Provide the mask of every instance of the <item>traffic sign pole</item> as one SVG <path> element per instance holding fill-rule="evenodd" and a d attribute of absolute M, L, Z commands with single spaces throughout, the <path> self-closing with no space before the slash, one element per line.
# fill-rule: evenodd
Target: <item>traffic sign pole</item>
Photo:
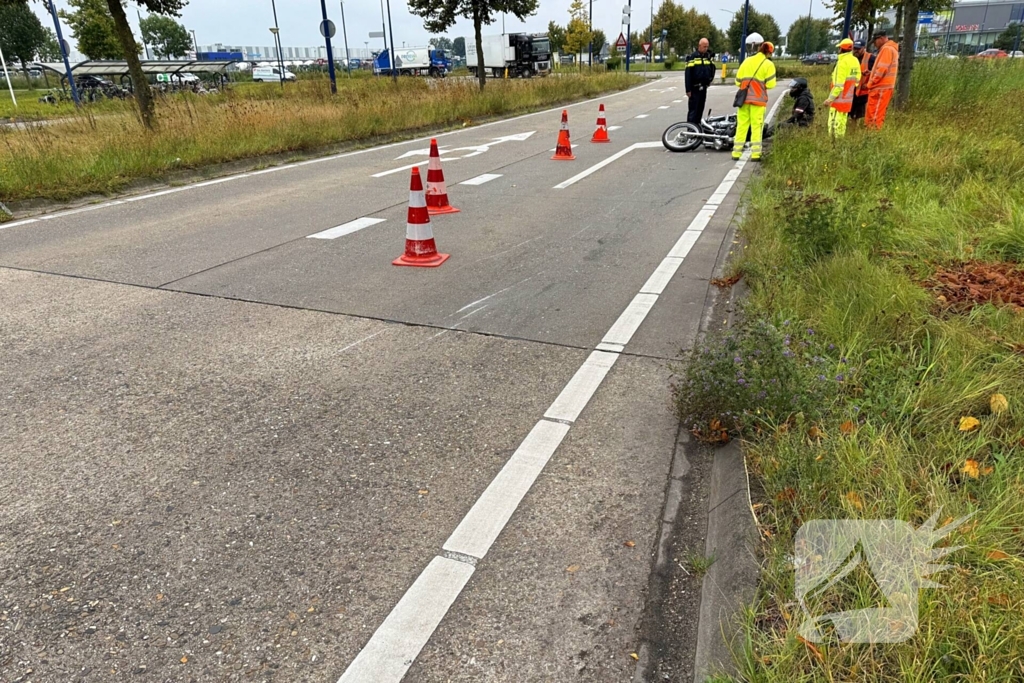
<path fill-rule="evenodd" d="M 337 94 L 336 77 L 331 39 L 335 32 L 335 25 L 329 20 L 327 15 L 326 0 L 321 0 L 322 14 L 323 20 L 321 24 L 320 30 L 325 39 L 329 69 L 330 82 L 332 94 Z"/>
<path fill-rule="evenodd" d="M 81 100 L 73 76 L 69 61 L 69 47 L 63 38 L 59 20 L 58 21 L 57 12 L 52 0 L 46 0 L 46 6 L 53 19 L 56 33 L 66 71 L 66 76 L 69 82 L 73 100 L 77 108 L 81 105 Z"/>
<path fill-rule="evenodd" d="M 344 10 L 344 1 L 342 0 L 340 2 L 342 26 L 343 30 L 343 37 L 345 53 L 346 69 L 349 77 L 351 77 L 351 70 L 349 49 L 347 39 L 347 34 Z"/>

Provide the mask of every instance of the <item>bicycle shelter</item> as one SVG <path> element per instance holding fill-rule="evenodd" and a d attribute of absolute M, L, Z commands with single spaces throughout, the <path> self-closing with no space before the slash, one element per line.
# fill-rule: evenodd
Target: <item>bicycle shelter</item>
<path fill-rule="evenodd" d="M 228 67 L 237 62 L 234 60 L 141 60 L 142 71 L 148 75 L 166 74 L 171 76 L 183 74 L 216 74 L 223 83 L 225 79 L 225 73 Z M 123 85 L 131 89 L 131 79 L 127 61 L 97 60 L 86 60 L 72 65 L 71 71 L 77 82 L 78 77 L 87 75 L 112 78 L 118 77 Z M 62 89 L 67 86 L 66 71 L 62 62 L 36 62 L 31 65 L 59 75 Z"/>

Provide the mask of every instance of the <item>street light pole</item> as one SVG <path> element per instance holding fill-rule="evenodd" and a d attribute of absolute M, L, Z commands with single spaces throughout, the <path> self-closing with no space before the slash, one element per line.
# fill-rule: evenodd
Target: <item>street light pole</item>
<path fill-rule="evenodd" d="M 142 37 L 143 43 L 144 48 L 147 60 L 151 59 L 150 50 L 142 32 L 141 23 L 142 19 L 140 10 L 137 7 L 137 16 L 139 21 L 140 27 L 140 36 Z"/>
<path fill-rule="evenodd" d="M 627 15 L 626 46 L 626 71 L 628 74 L 630 70 L 631 54 L 631 6 L 632 0 L 628 0 L 628 4 L 627 6 L 629 11 Z"/>
<path fill-rule="evenodd" d="M 810 54 L 809 47 L 809 41 L 812 24 L 812 12 L 813 0 L 810 0 L 809 5 L 808 20 L 805 35 L 805 46 L 804 55 Z"/>
<path fill-rule="evenodd" d="M 589 6 L 588 21 L 589 38 L 588 45 L 588 64 L 590 69 L 592 70 L 593 60 L 593 24 L 592 20 L 593 0 L 590 0 Z"/>
<path fill-rule="evenodd" d="M 65 68 L 66 76 L 69 82 L 73 100 L 77 108 L 81 106 L 81 100 L 75 83 L 70 65 L 67 47 L 62 35 L 60 24 L 55 6 L 52 0 L 46 0 L 46 6 L 52 17 Z"/>
<path fill-rule="evenodd" d="M 742 64 L 746 57 L 746 43 L 748 32 L 749 0 L 746 0 L 744 8 L 742 33 L 742 37 L 740 49 L 740 63 Z"/>
<path fill-rule="evenodd" d="M 394 43 L 393 29 L 390 10 L 390 0 L 387 0 L 387 8 L 388 24 L 390 40 L 390 62 L 393 81 L 397 83 L 398 71 L 397 73 L 396 62 L 397 62 L 395 54 Z"/>
<path fill-rule="evenodd" d="M 196 61 L 200 60 L 196 34 L 195 30 L 189 30 L 193 38 L 193 43 L 196 55 Z"/>
<path fill-rule="evenodd" d="M 274 26 L 271 30 L 275 37 L 276 46 L 278 55 L 280 84 L 283 90 L 285 79 L 284 75 L 283 52 L 279 32 L 279 26 L 276 11 L 276 5 L 275 0 L 271 0 L 274 22 Z"/>
<path fill-rule="evenodd" d="M 341 16 L 343 31 L 343 37 L 345 49 L 346 69 L 350 78 L 351 76 L 351 70 L 349 49 L 347 39 L 347 33 L 345 21 L 344 6 L 344 0 L 340 0 Z"/>
<path fill-rule="evenodd" d="M 853 0 L 847 0 L 845 10 L 842 38 L 843 39 L 850 37 L 850 33 L 853 7 Z M 911 44 L 911 49 L 913 49 L 914 43 Z"/>
<path fill-rule="evenodd" d="M 331 32 L 329 29 L 326 5 L 326 0 L 321 0 L 322 15 L 323 19 L 321 26 L 326 45 L 331 91 L 332 95 L 337 94 L 336 77 L 333 55 L 333 49 L 331 43 Z"/>

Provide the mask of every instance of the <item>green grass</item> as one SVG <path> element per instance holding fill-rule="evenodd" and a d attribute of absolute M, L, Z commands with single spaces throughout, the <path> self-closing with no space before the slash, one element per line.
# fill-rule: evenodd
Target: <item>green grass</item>
<path fill-rule="evenodd" d="M 755 682 L 846 681 L 1024 681 L 1024 377 L 1024 312 L 984 305 L 963 314 L 944 309 L 920 282 L 941 267 L 969 260 L 1022 262 L 1024 245 L 1024 63 L 984 64 L 924 59 L 915 66 L 911 107 L 891 113 L 882 132 L 870 132 L 852 124 L 847 138 L 833 144 L 824 130 L 825 111 L 813 128 L 780 134 L 749 192 L 749 207 L 740 231 L 748 244 L 737 266 L 752 287 L 745 309 L 746 320 L 788 321 L 794 329 L 812 330 L 823 355 L 844 378 L 812 426 L 798 415 L 780 423 L 752 420 L 744 438 L 748 464 L 763 493 L 755 508 L 762 529 L 764 565 L 758 600 L 747 616 L 748 644 L 737 656 L 743 680 Z M 918 636 L 902 643 L 882 645 L 845 644 L 835 639 L 811 648 L 796 637 L 803 616 L 794 601 L 793 541 L 800 524 L 811 519 L 896 518 L 918 525 L 938 509 L 943 518 L 974 515 L 948 542 L 965 547 L 946 560 L 956 567 L 932 577 L 945 587 L 921 592 Z M 831 595 L 836 610 L 875 605 L 869 576 L 856 573 L 846 577 Z M 812 249 L 794 238 L 814 229 L 841 237 Z M 827 69 L 811 77 L 819 103 L 825 96 Z M 994 393 L 1006 396 L 1010 409 L 996 415 L 989 406 Z M 793 209 L 813 194 L 828 211 Z M 957 429 L 962 417 L 977 417 L 981 427 L 968 433 Z M 968 460 L 978 464 L 981 476 L 971 477 Z"/>
<path fill-rule="evenodd" d="M 640 79 L 614 73 L 509 81 L 489 81 L 483 93 L 469 80 L 405 78 L 394 83 L 386 79 L 360 78 L 338 80 L 339 95 L 331 97 L 326 79 L 301 81 L 282 88 L 274 84 L 241 84 L 223 93 L 208 96 L 178 95 L 161 98 L 158 104 L 159 130 L 151 134 L 142 129 L 130 102 L 105 102 L 101 111 L 88 107 L 60 124 L 18 130 L 0 127 L 0 199 L 6 202 L 38 198 L 64 200 L 89 194 L 115 192 L 138 180 L 165 177 L 168 173 L 275 153 L 312 152 L 337 143 L 371 141 L 421 130 L 473 125 L 475 121 L 489 117 L 526 112 L 628 88 Z"/>

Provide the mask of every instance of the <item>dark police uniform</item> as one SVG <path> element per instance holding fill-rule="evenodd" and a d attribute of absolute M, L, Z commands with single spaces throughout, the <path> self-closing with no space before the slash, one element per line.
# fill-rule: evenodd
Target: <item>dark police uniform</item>
<path fill-rule="evenodd" d="M 706 103 L 707 89 L 714 81 L 716 70 L 713 60 L 713 52 L 702 53 L 696 52 L 687 57 L 685 72 L 685 89 L 689 96 L 687 121 L 699 125 L 705 109 Z"/>

